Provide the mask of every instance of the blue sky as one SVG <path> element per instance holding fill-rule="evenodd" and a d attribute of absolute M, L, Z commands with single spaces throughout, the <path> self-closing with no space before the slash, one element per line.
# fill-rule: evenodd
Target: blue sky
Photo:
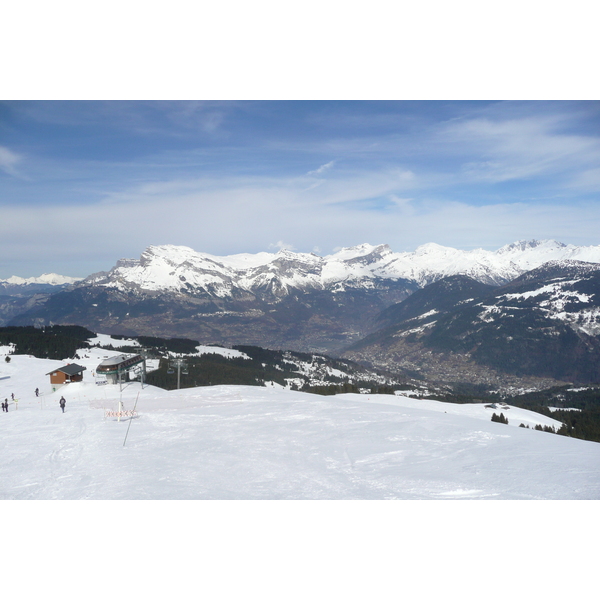
<path fill-rule="evenodd" d="M 428 241 L 464 249 L 480 247 L 494 249 L 520 239 L 552 239 L 580 245 L 600 245 L 600 101 L 0 101 L 0 278 L 16 275 L 28 277 L 51 271 L 76 277 L 111 268 L 119 257 L 137 257 L 150 244 L 175 244 L 218 255 L 246 252 L 274 251 L 282 247 L 324 255 L 360 243 L 388 243 L 394 251 L 409 251 Z"/>

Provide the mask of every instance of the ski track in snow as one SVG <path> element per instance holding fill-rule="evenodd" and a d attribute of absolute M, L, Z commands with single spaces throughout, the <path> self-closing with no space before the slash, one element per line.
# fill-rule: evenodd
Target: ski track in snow
<path fill-rule="evenodd" d="M 510 425 L 490 422 L 492 411 L 481 405 L 458 405 L 398 396 L 372 396 L 353 394 L 326 397 L 273 388 L 237 386 L 216 386 L 168 392 L 131 382 L 120 393 L 117 385 L 95 386 L 92 371 L 108 351 L 93 349 L 78 363 L 88 367 L 82 383 L 71 384 L 52 394 L 46 374 L 60 362 L 15 355 L 7 365 L 0 347 L 0 386 L 2 400 L 14 392 L 20 403 L 0 415 L 0 499 L 522 499 L 600 499 L 600 444 L 518 427 L 519 422 L 557 424 L 551 419 L 513 406 L 506 412 Z M 104 409 L 116 410 L 119 399 L 131 410 L 139 395 L 136 418 L 105 418 Z M 63 415 L 57 402 L 62 394 L 68 401 Z M 37 399 L 32 391 L 38 386 L 43 394 Z M 129 424 L 127 443 L 123 444 Z"/>

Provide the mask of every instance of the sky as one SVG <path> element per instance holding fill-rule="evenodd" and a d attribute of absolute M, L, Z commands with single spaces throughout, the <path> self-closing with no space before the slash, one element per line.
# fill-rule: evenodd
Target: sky
<path fill-rule="evenodd" d="M 492 250 L 521 239 L 551 239 L 579 245 L 600 244 L 600 102 L 592 101 L 247 100 L 211 101 L 171 100 L 3 100 L 0 109 L 0 277 L 33 277 L 49 271 L 80 278 L 112 267 L 118 258 L 137 258 L 148 245 L 174 244 L 217 255 L 286 249 L 323 255 L 360 243 L 389 244 L 393 251 L 411 251 L 428 241 L 466 250 L 480 247 Z"/>

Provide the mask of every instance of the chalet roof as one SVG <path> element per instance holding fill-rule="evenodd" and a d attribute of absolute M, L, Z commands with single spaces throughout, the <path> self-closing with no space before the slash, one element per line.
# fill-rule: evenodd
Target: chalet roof
<path fill-rule="evenodd" d="M 83 372 L 87 368 L 73 363 L 53 370 L 46 374 L 47 375 L 56 372 L 62 372 L 70 376 Z"/>

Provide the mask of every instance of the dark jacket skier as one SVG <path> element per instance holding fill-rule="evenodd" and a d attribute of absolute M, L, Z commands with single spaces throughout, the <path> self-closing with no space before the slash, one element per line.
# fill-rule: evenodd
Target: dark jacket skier
<path fill-rule="evenodd" d="M 39 388 L 37 388 L 36 387 L 35 392 L 36 397 L 39 397 Z"/>
<path fill-rule="evenodd" d="M 63 413 L 65 413 L 64 412 L 66 401 L 64 398 L 65 397 L 61 397 L 59 404 L 61 408 Z"/>
<path fill-rule="evenodd" d="M 8 412 L 8 401 L 6 398 L 5 401 L 2 402 L 2 408 L 3 412 Z"/>

